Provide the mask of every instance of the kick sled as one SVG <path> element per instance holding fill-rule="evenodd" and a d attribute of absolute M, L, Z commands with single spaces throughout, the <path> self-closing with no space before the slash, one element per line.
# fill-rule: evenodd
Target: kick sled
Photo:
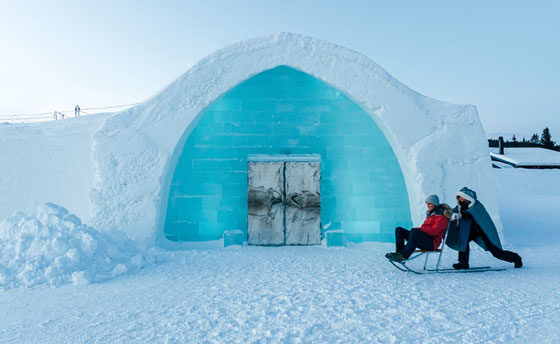
<path fill-rule="evenodd" d="M 444 268 L 440 268 L 440 264 L 449 230 L 449 225 L 446 232 L 439 249 L 429 251 L 427 250 L 416 250 L 408 259 L 398 262 L 387 258 L 392 265 L 401 271 L 414 273 L 415 274 L 451 273 L 473 273 L 477 272 L 500 271 L 507 270 L 504 268 L 493 268 L 489 266 L 471 267 L 464 269 Z M 421 257 L 425 257 L 424 265 L 422 270 L 413 269 L 406 264 Z M 430 255 L 437 255 L 438 257 L 435 268 L 428 268 L 428 262 Z"/>

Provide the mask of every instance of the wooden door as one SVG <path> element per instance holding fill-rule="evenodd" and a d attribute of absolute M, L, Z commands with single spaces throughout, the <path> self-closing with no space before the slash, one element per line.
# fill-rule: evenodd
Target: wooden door
<path fill-rule="evenodd" d="M 286 245 L 316 245 L 321 243 L 321 208 L 320 185 L 320 162 L 285 162 L 285 187 L 286 191 L 285 227 Z"/>
<path fill-rule="evenodd" d="M 285 245 L 284 230 L 284 162 L 249 162 L 248 167 L 248 244 L 253 245 Z"/>

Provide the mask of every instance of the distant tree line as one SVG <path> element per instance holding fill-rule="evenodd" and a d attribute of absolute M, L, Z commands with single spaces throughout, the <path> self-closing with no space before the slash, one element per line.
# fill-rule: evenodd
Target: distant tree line
<path fill-rule="evenodd" d="M 556 145 L 556 142 L 551 139 L 550 131 L 548 127 L 545 127 L 540 137 L 537 133 L 533 134 L 528 141 L 524 136 L 521 141 L 517 139 L 515 135 L 512 136 L 511 140 L 504 139 L 504 147 L 539 147 L 553 150 L 560 151 L 560 145 Z M 499 139 L 489 139 L 489 147 L 499 147 Z"/>

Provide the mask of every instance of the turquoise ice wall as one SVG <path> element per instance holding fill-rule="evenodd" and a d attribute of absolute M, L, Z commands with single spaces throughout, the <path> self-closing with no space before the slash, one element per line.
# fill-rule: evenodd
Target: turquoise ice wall
<path fill-rule="evenodd" d="M 405 182 L 394 152 L 381 131 L 369 115 L 345 95 L 327 84 L 307 74 L 285 66 L 280 66 L 251 77 L 223 95 L 207 108 L 187 139 L 177 163 L 171 183 L 163 234 L 171 241 L 202 241 L 220 239 L 224 231 L 238 229 L 247 232 L 247 156 L 258 154 L 319 154 L 321 158 L 321 214 L 323 226 L 330 224 L 329 229 L 344 229 L 350 241 L 393 241 L 395 226 L 411 227 L 410 210 Z"/>

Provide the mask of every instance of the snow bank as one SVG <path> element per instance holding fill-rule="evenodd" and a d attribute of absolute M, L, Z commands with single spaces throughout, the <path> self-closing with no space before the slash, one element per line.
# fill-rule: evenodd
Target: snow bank
<path fill-rule="evenodd" d="M 43 284 L 54 286 L 70 283 L 83 284 L 102 280 L 136 270 L 154 260 L 149 250 L 146 254 L 141 254 L 133 242 L 121 231 L 102 232 L 83 224 L 79 218 L 62 207 L 51 203 L 46 203 L 38 207 L 36 215 L 29 215 L 19 212 L 0 223 L 0 288 L 27 287 Z"/>

